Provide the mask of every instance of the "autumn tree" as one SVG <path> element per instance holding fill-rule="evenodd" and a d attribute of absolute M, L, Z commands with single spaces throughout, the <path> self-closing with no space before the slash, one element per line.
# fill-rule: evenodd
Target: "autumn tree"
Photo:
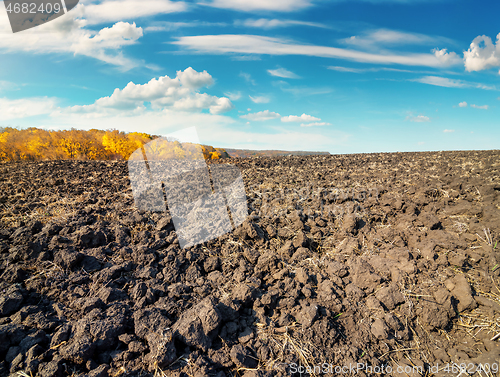
<path fill-rule="evenodd" d="M 31 128 L 21 130 L 9 127 L 0 128 L 0 161 L 31 160 L 82 159 L 95 160 L 120 159 L 127 160 L 134 151 L 145 146 L 149 155 L 156 159 L 216 159 L 228 157 L 224 149 L 190 143 L 180 143 L 179 141 L 137 132 L 128 133 L 111 130 L 106 131 L 94 129 L 87 131 L 73 129 L 60 131 Z"/>
<path fill-rule="evenodd" d="M 102 144 L 106 150 L 112 154 L 114 158 L 119 158 L 127 160 L 133 152 L 152 140 L 152 138 L 149 134 L 135 132 L 127 134 L 123 132 L 119 132 L 118 130 L 108 130 L 102 137 Z"/>

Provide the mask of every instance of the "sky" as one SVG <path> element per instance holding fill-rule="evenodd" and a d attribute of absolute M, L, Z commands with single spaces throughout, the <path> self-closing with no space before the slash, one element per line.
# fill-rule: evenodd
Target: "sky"
<path fill-rule="evenodd" d="M 165 0 L 81 0 L 75 8 L 54 21 L 17 33 L 12 32 L 4 5 L 0 5 L 0 127 L 36 127 L 48 129 L 114 129 L 164 135 L 195 126 L 201 143 L 226 148 L 325 151 L 336 154 L 377 152 L 499 149 L 500 143 L 500 4 L 497 0 L 477 1 L 465 0 L 227 0 L 173 1 Z"/>

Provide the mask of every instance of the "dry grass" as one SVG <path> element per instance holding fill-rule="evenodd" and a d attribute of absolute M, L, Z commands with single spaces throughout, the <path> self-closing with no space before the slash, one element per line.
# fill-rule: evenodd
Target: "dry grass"
<path fill-rule="evenodd" d="M 301 326 L 295 322 L 290 325 L 278 328 L 260 323 L 255 324 L 257 331 L 257 337 L 267 342 L 272 354 L 270 359 L 259 364 L 258 369 L 272 370 L 282 365 L 288 365 L 287 359 L 291 354 L 298 360 L 301 366 L 308 367 L 312 367 L 317 364 L 314 356 L 314 346 L 311 344 L 306 344 L 293 333 Z M 313 372 L 311 376 L 317 376 Z"/>
<path fill-rule="evenodd" d="M 500 338 L 500 313 L 490 310 L 479 305 L 477 308 L 466 314 L 462 313 L 460 314 L 456 324 L 464 329 L 466 333 L 474 339 L 478 339 L 478 334 L 486 332 L 489 338 L 493 340 Z M 485 297 L 493 303 L 500 305 L 500 295 L 499 282 L 495 281 L 494 276 L 489 276 L 494 287 L 490 292 L 484 292 L 481 283 L 474 274 L 464 273 L 472 287 L 478 296 Z"/>
<path fill-rule="evenodd" d="M 493 241 L 490 230 L 489 228 L 483 228 L 484 236 L 484 238 L 480 235 L 476 233 L 476 235 L 480 241 L 492 247 L 493 247 Z"/>
<path fill-rule="evenodd" d="M 61 224 L 66 223 L 75 218 L 78 211 L 83 208 L 83 204 L 88 200 L 88 195 L 82 195 L 71 197 L 61 195 L 57 190 L 45 189 L 45 195 L 38 198 L 39 205 L 33 209 L 23 206 L 14 208 L 12 205 L 0 204 L 0 225 L 6 227 L 20 226 L 20 222 L 39 221 L 43 223 L 54 222 Z"/>

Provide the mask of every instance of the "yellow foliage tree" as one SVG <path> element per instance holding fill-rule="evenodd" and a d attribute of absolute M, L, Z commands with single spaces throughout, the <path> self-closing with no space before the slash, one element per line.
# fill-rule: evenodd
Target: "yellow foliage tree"
<path fill-rule="evenodd" d="M 85 159 L 92 160 L 123 159 L 127 160 L 133 152 L 147 144 L 148 152 L 158 159 L 198 159 L 202 158 L 209 159 L 217 159 L 227 157 L 227 153 L 223 150 L 209 146 L 171 141 L 140 132 L 126 133 L 115 130 L 104 131 L 95 129 L 87 131 L 73 129 L 60 131 L 49 131 L 35 128 L 21 129 L 9 128 L 0 128 L 0 160 L 6 161 L 25 160 Z M 159 142 L 151 142 L 156 139 Z"/>

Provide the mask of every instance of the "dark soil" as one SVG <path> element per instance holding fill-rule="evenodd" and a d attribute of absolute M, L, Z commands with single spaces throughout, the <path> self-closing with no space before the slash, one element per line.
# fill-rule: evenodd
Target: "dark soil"
<path fill-rule="evenodd" d="M 181 250 L 169 214 L 135 210 L 126 163 L 69 161 L 0 164 L 0 376 L 23 373 L 34 376 L 239 376 L 251 377 L 299 375 L 299 370 L 321 375 L 318 367 L 343 368 L 341 375 L 375 376 L 369 369 L 347 369 L 362 364 L 384 375 L 413 376 L 458 376 L 466 366 L 469 375 L 493 376 L 500 360 L 500 254 L 500 151 L 413 153 L 235 159 L 230 161 L 242 170 L 251 214 L 242 226 L 216 240 Z M 489 373 L 477 369 L 479 365 L 491 369 Z"/>

